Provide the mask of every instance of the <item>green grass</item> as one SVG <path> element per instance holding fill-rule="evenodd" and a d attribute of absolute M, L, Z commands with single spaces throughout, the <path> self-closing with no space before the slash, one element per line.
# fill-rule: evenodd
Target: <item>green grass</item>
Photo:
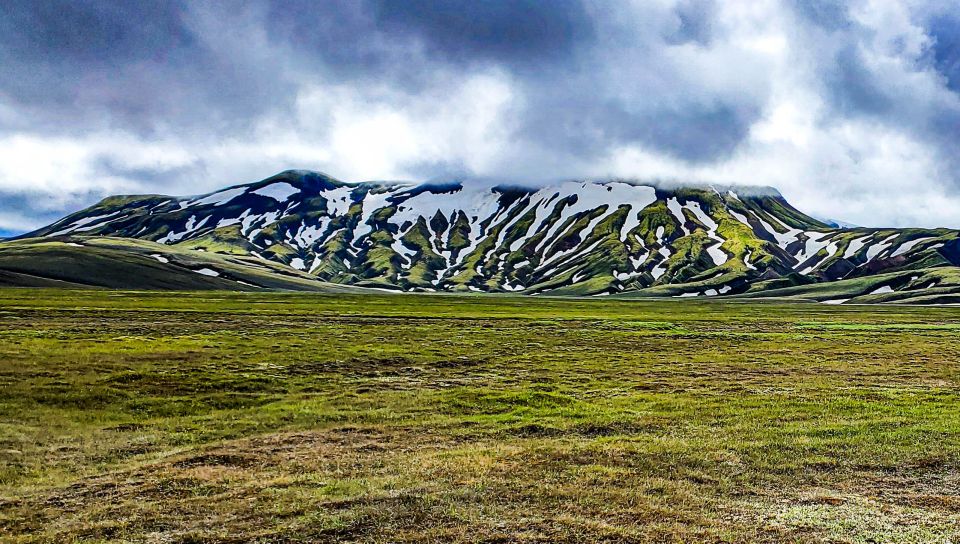
<path fill-rule="evenodd" d="M 0 542 L 268 542 L 313 541 L 407 542 L 595 542 L 951 542 L 960 536 L 960 309 L 898 306 L 840 307 L 811 304 L 550 299 L 537 297 L 200 292 L 179 293 L 5 289 L 0 298 Z"/>

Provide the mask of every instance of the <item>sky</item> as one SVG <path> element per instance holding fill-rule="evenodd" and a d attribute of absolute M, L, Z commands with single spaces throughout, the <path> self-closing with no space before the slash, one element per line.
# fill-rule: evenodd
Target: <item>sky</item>
<path fill-rule="evenodd" d="M 0 235 L 27 231 L 112 194 L 151 193 L 187 195 L 260 179 L 286 169 L 314 169 L 346 181 L 476 179 L 532 184 L 568 179 L 611 177 L 772 186 L 806 213 L 867 226 L 960 227 L 960 5 L 956 1 L 834 0 L 515 0 L 511 2 L 461 0 L 181 1 L 86 1 L 6 0 L 0 4 Z"/>

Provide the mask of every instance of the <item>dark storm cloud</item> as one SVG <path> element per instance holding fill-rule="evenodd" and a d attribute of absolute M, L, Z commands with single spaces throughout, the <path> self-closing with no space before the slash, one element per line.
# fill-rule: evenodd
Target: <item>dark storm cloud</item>
<path fill-rule="evenodd" d="M 684 0 L 675 7 L 674 11 L 679 22 L 677 29 L 666 36 L 669 43 L 676 44 L 695 42 L 701 45 L 709 45 L 713 32 L 713 20 L 716 15 L 716 2 L 712 0 Z"/>
<path fill-rule="evenodd" d="M 946 79 L 948 87 L 954 92 L 960 93 L 960 13 L 937 15 L 930 23 L 930 34 L 934 41 L 932 49 L 934 62 L 937 70 Z"/>
<path fill-rule="evenodd" d="M 297 90 L 293 77 L 322 77 L 339 81 L 382 82 L 415 92 L 433 83 L 434 72 L 452 65 L 493 64 L 513 72 L 533 97 L 521 125 L 526 133 L 545 130 L 544 138 L 570 142 L 572 152 L 597 147 L 590 135 L 600 130 L 604 141 L 643 141 L 689 159 L 711 158 L 731 150 L 744 132 L 744 111 L 760 109 L 714 99 L 714 105 L 623 115 L 632 106 L 602 95 L 603 80 L 582 77 L 591 64 L 602 64 L 605 52 L 596 38 L 596 18 L 577 0 L 502 2 L 445 1 L 415 2 L 277 2 L 262 4 L 186 4 L 166 2 L 123 3 L 15 2 L 7 5 L 3 26 L 3 77 L 0 89 L 18 108 L 31 113 L 28 122 L 41 129 L 83 131 L 100 124 L 148 133 L 159 128 L 188 131 L 246 129 L 262 112 L 290 107 Z M 666 36 L 651 36 L 643 40 L 706 43 L 710 37 L 711 2 L 685 1 L 674 10 L 677 23 Z M 554 128 L 543 122 L 553 114 L 538 110 L 537 103 L 566 102 L 586 91 L 598 100 L 567 109 Z M 248 53 L 246 33 L 262 28 L 269 51 L 260 57 Z M 591 128 L 553 139 L 553 133 L 580 114 Z M 210 39 L 217 23 L 234 27 L 234 47 L 225 48 L 222 40 Z M 699 138 L 684 134 L 683 125 L 689 122 L 695 129 L 708 128 L 718 141 L 705 147 Z M 571 82 L 581 82 L 599 89 L 571 87 Z M 269 64 L 271 55 L 283 55 L 276 65 Z"/>
<path fill-rule="evenodd" d="M 103 131 L 190 151 L 196 156 L 170 161 L 147 157 L 129 161 L 122 150 L 106 154 L 101 144 L 78 175 L 121 180 L 154 193 L 192 188 L 188 181 L 218 174 L 213 155 L 219 146 L 240 142 L 254 156 L 264 144 L 261 134 L 294 133 L 324 142 L 336 116 L 328 110 L 305 111 L 304 97 L 334 92 L 370 107 L 402 112 L 425 96 L 454 95 L 463 81 L 484 73 L 510 87 L 509 107 L 501 123 L 507 151 L 497 164 L 529 173 L 548 166 L 560 172 L 575 165 L 602 165 L 613 150 L 634 145 L 683 165 L 706 167 L 742 153 L 754 127 L 768 115 L 777 80 L 764 55 L 742 45 L 764 28 L 730 26 L 730 10 L 748 11 L 749 5 L 702 0 L 639 3 L 575 0 L 472 1 L 468 0 L 304 0 L 229 2 L 8 0 L 0 4 L 0 137 L 62 138 L 86 146 L 85 138 Z M 864 118 L 929 144 L 942 155 L 949 155 L 958 135 L 960 74 L 960 19 L 949 7 L 917 11 L 914 20 L 929 37 L 929 46 L 901 72 L 889 71 L 890 62 L 873 62 L 878 28 L 868 27 L 854 15 L 862 4 L 837 0 L 783 0 L 770 14 L 787 21 L 786 39 L 809 56 L 795 55 L 796 70 L 812 72 L 807 83 L 824 103 L 816 123 L 824 127 Z M 406 158 L 407 171 L 423 177 L 471 173 L 465 156 Z M 48 206 L 24 192 L 0 202 L 4 208 L 40 209 Z M 943 81 L 942 87 L 917 87 L 912 76 L 929 68 Z M 72 189 L 70 203 L 99 196 L 112 185 L 91 183 L 91 193 Z M 209 188 L 246 179 L 213 179 Z M 275 164 L 276 170 L 311 165 Z M 21 183 L 7 179 L 0 187 Z M 478 172 L 486 176 L 511 172 Z"/>
<path fill-rule="evenodd" d="M 856 44 L 848 44 L 837 51 L 828 67 L 825 80 L 831 102 L 838 112 L 845 114 L 863 114 L 882 115 L 889 112 L 895 103 L 888 95 L 888 85 L 884 85 L 883 81 L 866 66 L 861 52 Z"/>
<path fill-rule="evenodd" d="M 197 26 L 197 14 L 182 2 L 13 1 L 0 6 L 0 95 L 25 114 L 16 128 L 28 124 L 35 130 L 83 132 L 102 127 L 121 128 L 148 134 L 163 127 L 191 131 L 199 127 L 229 129 L 245 124 L 268 105 L 271 93 L 291 93 L 294 88 L 281 79 L 270 78 L 269 70 L 232 51 L 216 50 Z"/>
<path fill-rule="evenodd" d="M 960 27 L 951 16 L 938 15 L 929 21 L 916 21 L 924 26 L 929 44 L 920 55 L 913 57 L 906 53 L 908 46 L 901 36 L 885 44 L 886 54 L 899 58 L 902 68 L 892 69 L 890 62 L 871 62 L 870 57 L 878 54 L 873 49 L 876 33 L 874 29 L 860 27 L 852 23 L 844 25 L 849 31 L 836 39 L 838 44 L 831 58 L 821 61 L 823 93 L 832 109 L 831 114 L 841 120 L 863 118 L 910 134 L 916 139 L 927 142 L 938 151 L 942 169 L 949 170 L 948 183 L 960 189 L 960 159 L 955 152 L 957 139 L 960 135 L 960 95 L 956 84 L 960 73 Z M 937 75 L 921 85 L 914 76 L 927 70 L 932 71 Z M 828 20 L 846 19 L 832 12 Z M 942 79 L 943 85 L 937 85 L 936 79 Z"/>
<path fill-rule="evenodd" d="M 370 3 L 375 19 L 382 30 L 394 35 L 409 36 L 422 40 L 432 54 L 442 58 L 464 62 L 487 60 L 511 65 L 554 61 L 569 62 L 580 44 L 593 38 L 594 31 L 593 20 L 578 0 L 519 0 L 512 2 L 480 2 L 469 0 L 438 0 L 411 2 L 398 2 L 387 0 L 375 0 Z"/>

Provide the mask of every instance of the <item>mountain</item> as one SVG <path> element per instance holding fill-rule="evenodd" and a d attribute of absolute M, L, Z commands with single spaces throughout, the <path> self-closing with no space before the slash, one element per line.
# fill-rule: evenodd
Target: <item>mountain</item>
<path fill-rule="evenodd" d="M 867 297 L 867 301 L 909 299 L 953 281 L 939 269 L 953 270 L 960 262 L 959 231 L 944 229 L 878 229 L 833 227 L 792 207 L 775 189 L 756 187 L 685 186 L 624 180 L 563 182 L 539 188 L 471 183 L 416 184 L 392 182 L 346 183 L 317 172 L 286 171 L 265 180 L 192 197 L 149 195 L 111 197 L 22 238 L 76 240 L 105 237 L 155 242 L 181 251 L 270 263 L 323 283 L 398 290 L 515 292 L 529 294 L 655 296 L 733 295 L 754 296 L 786 289 L 815 292 L 824 283 L 843 281 L 858 287 L 846 298 Z M 870 293 L 872 278 L 893 278 L 882 292 Z M 952 296 L 952 286 L 938 300 Z"/>
<path fill-rule="evenodd" d="M 251 257 L 221 255 L 180 249 L 162 244 L 136 239 L 104 237 L 70 237 L 66 238 L 32 238 L 0 244 L 0 285 L 30 287 L 67 287 L 71 288 L 94 287 L 121 289 L 188 290 L 206 289 L 252 291 L 266 289 L 334 292 L 363 292 L 360 288 L 331 284 L 278 263 L 267 262 Z"/>

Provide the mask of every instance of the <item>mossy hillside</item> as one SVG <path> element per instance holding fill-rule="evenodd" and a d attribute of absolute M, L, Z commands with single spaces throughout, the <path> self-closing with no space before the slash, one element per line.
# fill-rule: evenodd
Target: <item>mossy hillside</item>
<path fill-rule="evenodd" d="M 375 230 L 370 234 L 364 247 L 358 255 L 358 260 L 362 265 L 362 269 L 358 275 L 363 278 L 368 279 L 382 278 L 391 281 L 396 281 L 402 270 L 403 261 L 401 256 L 394 251 L 392 245 L 394 241 L 393 235 L 385 230 Z"/>
<path fill-rule="evenodd" d="M 240 233 L 240 225 L 230 225 L 215 229 L 202 236 L 174 244 L 175 247 L 187 250 L 203 250 L 209 252 L 233 255 L 250 255 L 251 251 L 259 250 Z"/>
<path fill-rule="evenodd" d="M 142 240 L 102 237 L 71 237 L 64 240 L 26 239 L 0 244 L 0 285 L 29 285 L 28 278 L 46 279 L 62 286 L 125 289 L 237 290 L 242 291 L 264 289 L 306 290 L 353 290 L 333 286 L 281 264 L 246 256 L 236 256 L 188 250 Z"/>
<path fill-rule="evenodd" d="M 670 240 L 676 237 L 678 233 L 682 233 L 676 220 L 667 207 L 665 201 L 658 201 L 642 209 L 639 215 L 639 226 L 634 230 L 639 230 L 647 247 L 656 247 L 658 242 L 656 234 L 659 228 L 663 228 L 662 235 L 663 240 Z"/>
<path fill-rule="evenodd" d="M 431 242 L 432 234 L 425 220 L 422 217 L 400 238 L 407 247 L 414 248 L 418 257 L 414 259 L 414 263 L 401 278 L 402 285 L 406 287 L 422 287 L 431 288 L 435 287 L 434 281 L 437 276 L 437 272 L 445 268 L 447 263 L 444 258 L 436 253 Z"/>

